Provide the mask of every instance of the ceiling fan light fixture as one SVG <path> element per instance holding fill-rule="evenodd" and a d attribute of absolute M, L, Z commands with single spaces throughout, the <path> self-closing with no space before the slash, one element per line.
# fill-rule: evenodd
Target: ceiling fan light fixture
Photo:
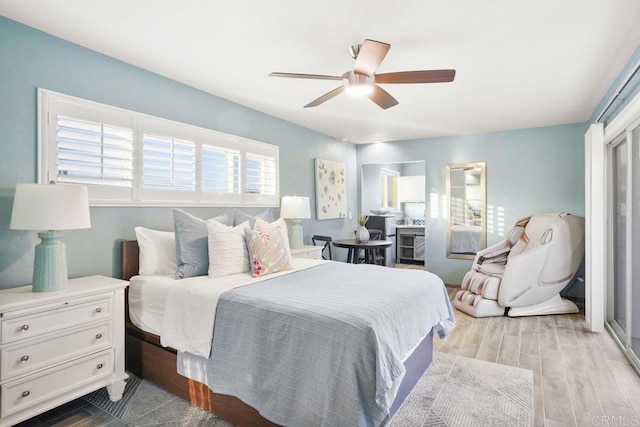
<path fill-rule="evenodd" d="M 351 96 L 365 96 L 371 94 L 373 91 L 373 85 L 367 84 L 358 84 L 354 85 L 350 85 L 345 88 L 346 93 Z"/>
<path fill-rule="evenodd" d="M 455 69 L 405 71 L 375 74 L 390 49 L 390 44 L 365 38 L 363 44 L 351 45 L 348 50 L 355 62 L 353 70 L 346 72 L 340 76 L 330 75 L 272 72 L 268 76 L 279 77 L 342 81 L 342 85 L 335 88 L 305 105 L 304 108 L 316 107 L 345 92 L 351 96 L 366 96 L 379 107 L 385 110 L 399 104 L 397 100 L 379 85 L 453 82 L 456 73 Z"/>
<path fill-rule="evenodd" d="M 370 94 L 374 91 L 375 78 L 373 75 L 369 76 L 364 75 L 355 73 L 352 71 L 343 74 L 344 79 L 343 82 L 345 89 L 346 93 L 351 96 L 365 96 Z"/>

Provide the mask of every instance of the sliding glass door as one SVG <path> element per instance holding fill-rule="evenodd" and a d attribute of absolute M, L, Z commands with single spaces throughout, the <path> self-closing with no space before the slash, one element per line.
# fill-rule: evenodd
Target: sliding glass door
<path fill-rule="evenodd" d="M 640 287 L 640 127 L 636 124 L 610 142 L 607 149 L 608 165 L 608 184 L 609 188 L 607 204 L 609 208 L 608 253 L 608 286 L 607 323 L 634 365 L 640 370 Z"/>
<path fill-rule="evenodd" d="M 630 203 L 632 212 L 631 223 L 629 227 L 631 240 L 630 249 L 630 260 L 632 264 L 631 273 L 631 277 L 628 281 L 630 289 L 631 324 L 630 325 L 631 350 L 636 357 L 640 357 L 640 126 L 632 132 L 632 142 L 630 159 L 632 159 L 630 171 L 631 199 Z"/>
<path fill-rule="evenodd" d="M 612 241 L 610 253 L 612 257 L 612 270 L 610 275 L 613 287 L 611 296 L 610 313 L 610 320 L 621 335 L 626 335 L 627 329 L 627 266 L 628 262 L 627 255 L 627 241 L 626 237 L 627 223 L 627 200 L 628 142 L 626 133 L 611 144 L 610 152 L 611 176 L 613 187 L 610 195 L 612 199 L 610 205 L 612 209 L 611 215 L 612 223 Z"/>

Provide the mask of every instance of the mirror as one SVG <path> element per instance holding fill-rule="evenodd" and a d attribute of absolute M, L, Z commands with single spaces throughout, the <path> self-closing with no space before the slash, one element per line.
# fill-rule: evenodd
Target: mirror
<path fill-rule="evenodd" d="M 446 168 L 446 177 L 447 197 L 449 209 L 449 220 L 447 236 L 447 254 L 448 258 L 465 259 L 474 259 L 477 252 L 486 247 L 486 183 L 485 162 L 477 162 L 473 163 L 449 164 Z"/>
<path fill-rule="evenodd" d="M 370 216 L 366 226 L 371 229 L 382 231 L 381 239 L 389 240 L 393 243 L 385 252 L 385 265 L 391 267 L 397 264 L 424 264 L 425 250 L 425 161 L 411 161 L 407 162 L 398 162 L 363 164 L 361 170 L 361 180 L 360 193 L 361 199 L 360 214 Z"/>
<path fill-rule="evenodd" d="M 384 209 L 387 208 L 393 211 L 399 211 L 398 192 L 398 178 L 401 174 L 399 172 L 394 170 L 383 167 L 380 168 L 381 192 L 381 200 L 380 207 Z"/>
<path fill-rule="evenodd" d="M 363 164 L 361 171 L 361 211 L 363 215 L 368 215 L 374 210 L 387 210 L 401 218 L 407 218 L 424 220 L 425 183 L 425 161 L 412 161 L 410 162 L 382 163 L 378 164 Z"/>

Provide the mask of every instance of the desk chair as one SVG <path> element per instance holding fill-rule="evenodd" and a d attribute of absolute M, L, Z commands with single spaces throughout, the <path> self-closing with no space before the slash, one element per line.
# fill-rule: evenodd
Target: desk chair
<path fill-rule="evenodd" d="M 312 241 L 314 246 L 318 246 L 317 241 L 321 242 L 325 242 L 322 250 L 322 258 L 326 260 L 332 260 L 331 245 L 332 238 L 330 236 L 314 235 L 312 237 Z M 325 250 L 327 250 L 328 255 L 328 259 L 325 255 Z"/>

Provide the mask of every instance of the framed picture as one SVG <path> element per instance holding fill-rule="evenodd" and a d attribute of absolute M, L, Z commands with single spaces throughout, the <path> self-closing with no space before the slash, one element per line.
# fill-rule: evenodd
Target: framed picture
<path fill-rule="evenodd" d="M 315 159 L 315 178 L 317 219 L 329 219 L 346 217 L 347 212 L 346 189 L 346 173 L 344 163 L 335 162 L 321 159 Z"/>

